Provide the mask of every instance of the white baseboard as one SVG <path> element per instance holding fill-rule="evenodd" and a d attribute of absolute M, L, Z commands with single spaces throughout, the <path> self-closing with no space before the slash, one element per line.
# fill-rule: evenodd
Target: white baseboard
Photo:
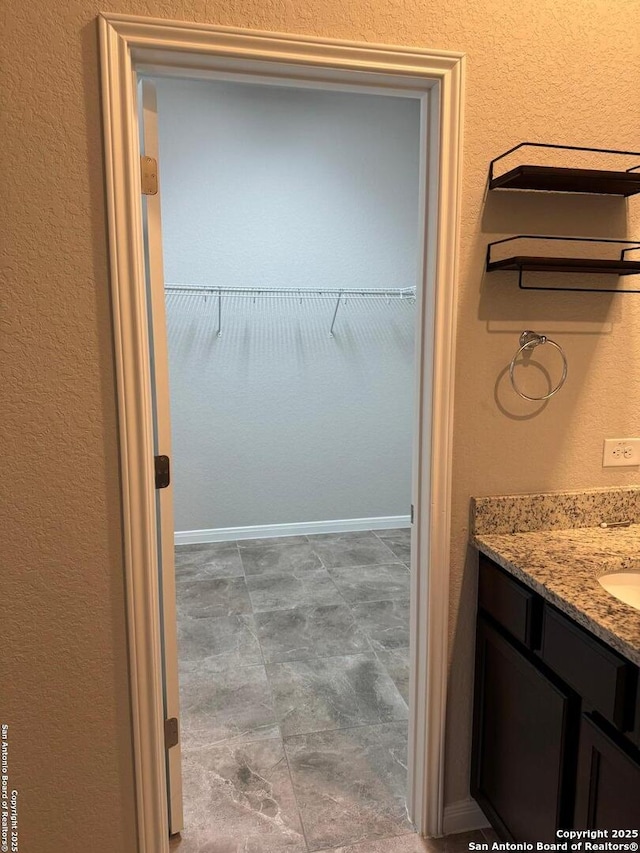
<path fill-rule="evenodd" d="M 468 799 L 455 802 L 449 805 L 444 807 L 443 831 L 445 835 L 449 835 L 483 829 L 491 826 L 475 799 L 469 798 Z"/>
<path fill-rule="evenodd" d="M 377 517 L 280 524 L 261 525 L 238 527 L 179 531 L 175 532 L 175 545 L 196 544 L 246 539 L 347 532 L 378 529 L 405 528 L 410 527 L 410 516 L 401 516 Z"/>

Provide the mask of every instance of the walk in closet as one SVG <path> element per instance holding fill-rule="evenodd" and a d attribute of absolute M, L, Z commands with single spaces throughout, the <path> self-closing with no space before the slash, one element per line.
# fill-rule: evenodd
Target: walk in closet
<path fill-rule="evenodd" d="M 176 527 L 186 542 L 190 531 L 356 519 L 409 517 L 413 417 L 415 292 L 418 231 L 419 102 L 413 99 L 215 82 L 161 80 L 157 83 L 161 162 L 163 233 L 169 343 Z"/>
<path fill-rule="evenodd" d="M 164 270 L 171 409 L 184 815 L 181 853 L 220 849 L 311 851 L 412 832 L 406 813 L 409 676 L 410 520 L 414 416 L 416 291 L 419 243 L 420 105 L 418 99 L 238 82 L 159 79 L 157 89 Z"/>

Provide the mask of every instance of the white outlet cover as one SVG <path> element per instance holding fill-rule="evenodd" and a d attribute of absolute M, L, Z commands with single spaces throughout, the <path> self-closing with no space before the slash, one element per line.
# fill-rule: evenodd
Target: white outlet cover
<path fill-rule="evenodd" d="M 623 438 L 617 439 L 604 439 L 603 458 L 603 467 L 629 467 L 640 466 L 640 438 Z"/>

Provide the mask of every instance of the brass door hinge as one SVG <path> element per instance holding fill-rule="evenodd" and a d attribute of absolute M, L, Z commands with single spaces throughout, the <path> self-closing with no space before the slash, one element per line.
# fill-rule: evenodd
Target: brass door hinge
<path fill-rule="evenodd" d="M 164 726 L 165 746 L 167 750 L 177 745 L 179 741 L 179 735 L 178 722 L 177 718 L 173 717 L 165 720 Z"/>
<path fill-rule="evenodd" d="M 147 156 L 141 156 L 141 192 L 145 195 L 154 195 L 158 193 L 158 176 L 157 161 L 153 157 Z"/>

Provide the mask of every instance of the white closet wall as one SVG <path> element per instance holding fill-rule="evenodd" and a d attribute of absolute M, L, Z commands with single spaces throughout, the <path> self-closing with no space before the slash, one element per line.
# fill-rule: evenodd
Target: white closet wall
<path fill-rule="evenodd" d="M 167 298 L 169 336 L 176 530 L 183 531 L 245 526 L 408 515 L 410 496 L 414 376 L 414 306 L 406 302 L 352 300 L 339 308 L 334 338 L 329 337 L 334 301 L 224 298 L 222 305 L 222 337 L 217 337 L 217 299 L 183 294 Z M 232 287 L 295 287 L 304 288 L 410 287 L 415 284 L 418 227 L 419 107 L 415 100 L 228 83 L 158 80 L 165 282 Z"/>

